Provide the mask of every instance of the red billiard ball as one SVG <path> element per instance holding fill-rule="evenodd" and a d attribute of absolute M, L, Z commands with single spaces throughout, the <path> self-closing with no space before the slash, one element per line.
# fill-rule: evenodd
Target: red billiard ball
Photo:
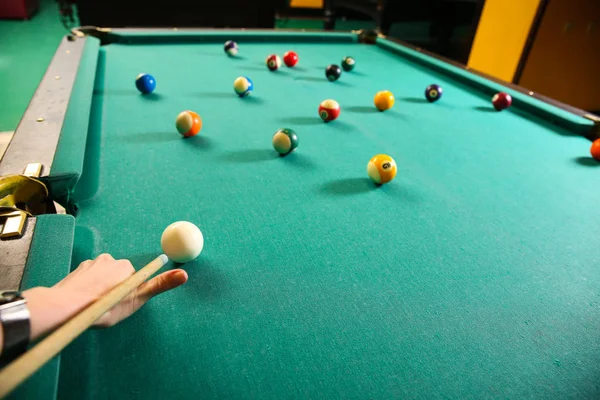
<path fill-rule="evenodd" d="M 332 121 L 338 118 L 340 111 L 340 107 L 337 101 L 331 99 L 327 99 L 320 103 L 318 111 L 320 117 L 326 122 Z"/>
<path fill-rule="evenodd" d="M 592 144 L 590 149 L 590 153 L 595 160 L 600 161 L 600 139 L 596 139 Z"/>
<path fill-rule="evenodd" d="M 294 67 L 297 63 L 299 59 L 298 54 L 292 51 L 289 51 L 284 54 L 283 59 L 284 62 L 287 67 Z"/>
<path fill-rule="evenodd" d="M 274 54 L 272 54 L 268 56 L 266 60 L 266 64 L 269 70 L 272 71 L 278 70 L 281 64 L 281 60 L 280 57 Z"/>
<path fill-rule="evenodd" d="M 500 92 L 496 94 L 495 94 L 492 99 L 492 103 L 494 107 L 497 111 L 500 111 L 507 108 L 511 105 L 512 101 L 512 97 L 508 94 L 504 92 Z"/>

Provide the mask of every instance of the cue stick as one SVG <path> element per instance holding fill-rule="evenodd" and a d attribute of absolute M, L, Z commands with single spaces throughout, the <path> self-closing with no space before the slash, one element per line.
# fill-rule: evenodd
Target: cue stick
<path fill-rule="evenodd" d="M 103 315 L 144 282 L 167 263 L 168 259 L 166 255 L 162 254 L 122 282 L 52 333 L 39 343 L 0 371 L 0 398 L 4 398 L 8 394 L 67 346 L 71 342 L 88 328 Z"/>

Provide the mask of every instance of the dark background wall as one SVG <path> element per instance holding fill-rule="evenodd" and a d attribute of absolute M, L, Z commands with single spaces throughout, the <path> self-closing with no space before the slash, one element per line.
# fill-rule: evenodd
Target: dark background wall
<path fill-rule="evenodd" d="M 275 28 L 280 20 L 297 19 L 293 27 L 309 26 L 319 29 L 344 30 L 345 21 L 353 21 L 353 28 L 374 28 L 387 35 L 398 38 L 463 63 L 467 60 L 484 0 L 325 0 L 323 9 L 301 9 L 290 7 L 290 0 L 226 0 L 208 1 L 172 0 L 154 3 L 147 0 L 77 0 L 78 15 L 81 25 L 89 25 L 111 27 L 148 27 Z"/>

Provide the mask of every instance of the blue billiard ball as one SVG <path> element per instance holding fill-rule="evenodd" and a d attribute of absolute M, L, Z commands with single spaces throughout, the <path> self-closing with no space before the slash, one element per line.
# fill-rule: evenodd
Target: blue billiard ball
<path fill-rule="evenodd" d="M 156 82 L 154 77 L 148 74 L 142 73 L 137 76 L 135 82 L 137 88 L 141 93 L 146 94 L 152 93 L 156 87 Z"/>
<path fill-rule="evenodd" d="M 426 99 L 430 102 L 434 102 L 440 99 L 442 95 L 442 89 L 439 85 L 435 84 L 434 84 L 427 86 L 425 90 L 425 95 Z"/>
<path fill-rule="evenodd" d="M 234 90 L 238 95 L 240 97 L 244 97 L 248 96 L 252 93 L 254 86 L 252 81 L 248 77 L 240 76 L 234 82 Z"/>

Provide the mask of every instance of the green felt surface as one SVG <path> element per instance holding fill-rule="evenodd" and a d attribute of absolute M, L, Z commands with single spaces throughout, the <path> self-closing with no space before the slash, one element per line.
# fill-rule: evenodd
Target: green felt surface
<path fill-rule="evenodd" d="M 21 287 L 22 290 L 40 286 L 49 287 L 54 285 L 68 274 L 71 260 L 75 221 L 74 217 L 67 215 L 42 215 L 37 218 L 33 239 Z M 60 359 L 60 355 L 51 360 L 33 375 L 26 384 L 22 385 L 8 397 L 12 399 L 55 399 L 57 392 L 58 376 Z"/>
<path fill-rule="evenodd" d="M 0 114 L 0 132 L 15 130 L 31 99 L 62 37 L 66 32 L 64 27 L 60 23 L 58 7 L 54 0 L 41 0 L 39 11 L 33 15 L 30 20 L 0 20 L 0 103 L 2 107 Z"/>
<path fill-rule="evenodd" d="M 588 157 L 589 141 L 515 109 L 491 113 L 489 97 L 384 47 L 344 43 L 278 43 L 276 35 L 266 35 L 263 43 L 240 43 L 240 58 L 227 58 L 220 43 L 176 45 L 108 45 L 99 57 L 84 169 L 76 194 L 78 208 L 72 265 L 103 252 L 130 259 L 138 269 L 158 255 L 161 231 L 174 220 L 189 220 L 204 232 L 205 248 L 199 259 L 184 266 L 191 278 L 186 285 L 154 299 L 135 315 L 112 329 L 87 332 L 62 353 L 58 398 L 278 398 L 588 398 L 600 396 L 599 246 L 600 227 L 593 216 L 600 193 L 597 183 L 598 165 Z M 379 189 L 366 179 L 366 162 L 377 153 L 389 153 L 398 162 L 398 177 Z M 204 126 L 198 138 L 182 139 L 175 130 L 175 116 L 188 108 L 201 114 Z M 281 159 L 271 147 L 271 134 L 283 127 L 295 129 L 301 142 L 295 153 Z M 264 64 L 265 56 L 291 49 L 300 53 L 299 67 L 269 73 Z M 348 54 L 356 58 L 357 68 L 332 84 L 325 79 L 324 67 Z M 317 117 L 318 104 L 326 98 L 337 99 L 343 108 L 339 119 L 326 125 Z M 157 92 L 150 97 L 135 92 L 134 77 L 142 71 L 157 78 Z M 383 113 L 373 110 L 373 94 L 386 89 L 396 93 L 395 108 Z M 251 98 L 236 98 L 231 84 L 240 74 L 254 79 L 255 91 Z M 444 87 L 443 99 L 433 105 L 424 101 L 423 88 L 434 81 Z"/>
<path fill-rule="evenodd" d="M 92 98 L 99 52 L 100 41 L 92 37 L 87 37 L 82 54 L 80 59 L 76 77 L 69 102 L 52 166 L 50 178 L 53 197 L 62 204 L 69 204 L 73 189 L 81 175 L 83 168 L 87 137 L 84 133 L 88 131 L 88 125 L 90 118 Z"/>

